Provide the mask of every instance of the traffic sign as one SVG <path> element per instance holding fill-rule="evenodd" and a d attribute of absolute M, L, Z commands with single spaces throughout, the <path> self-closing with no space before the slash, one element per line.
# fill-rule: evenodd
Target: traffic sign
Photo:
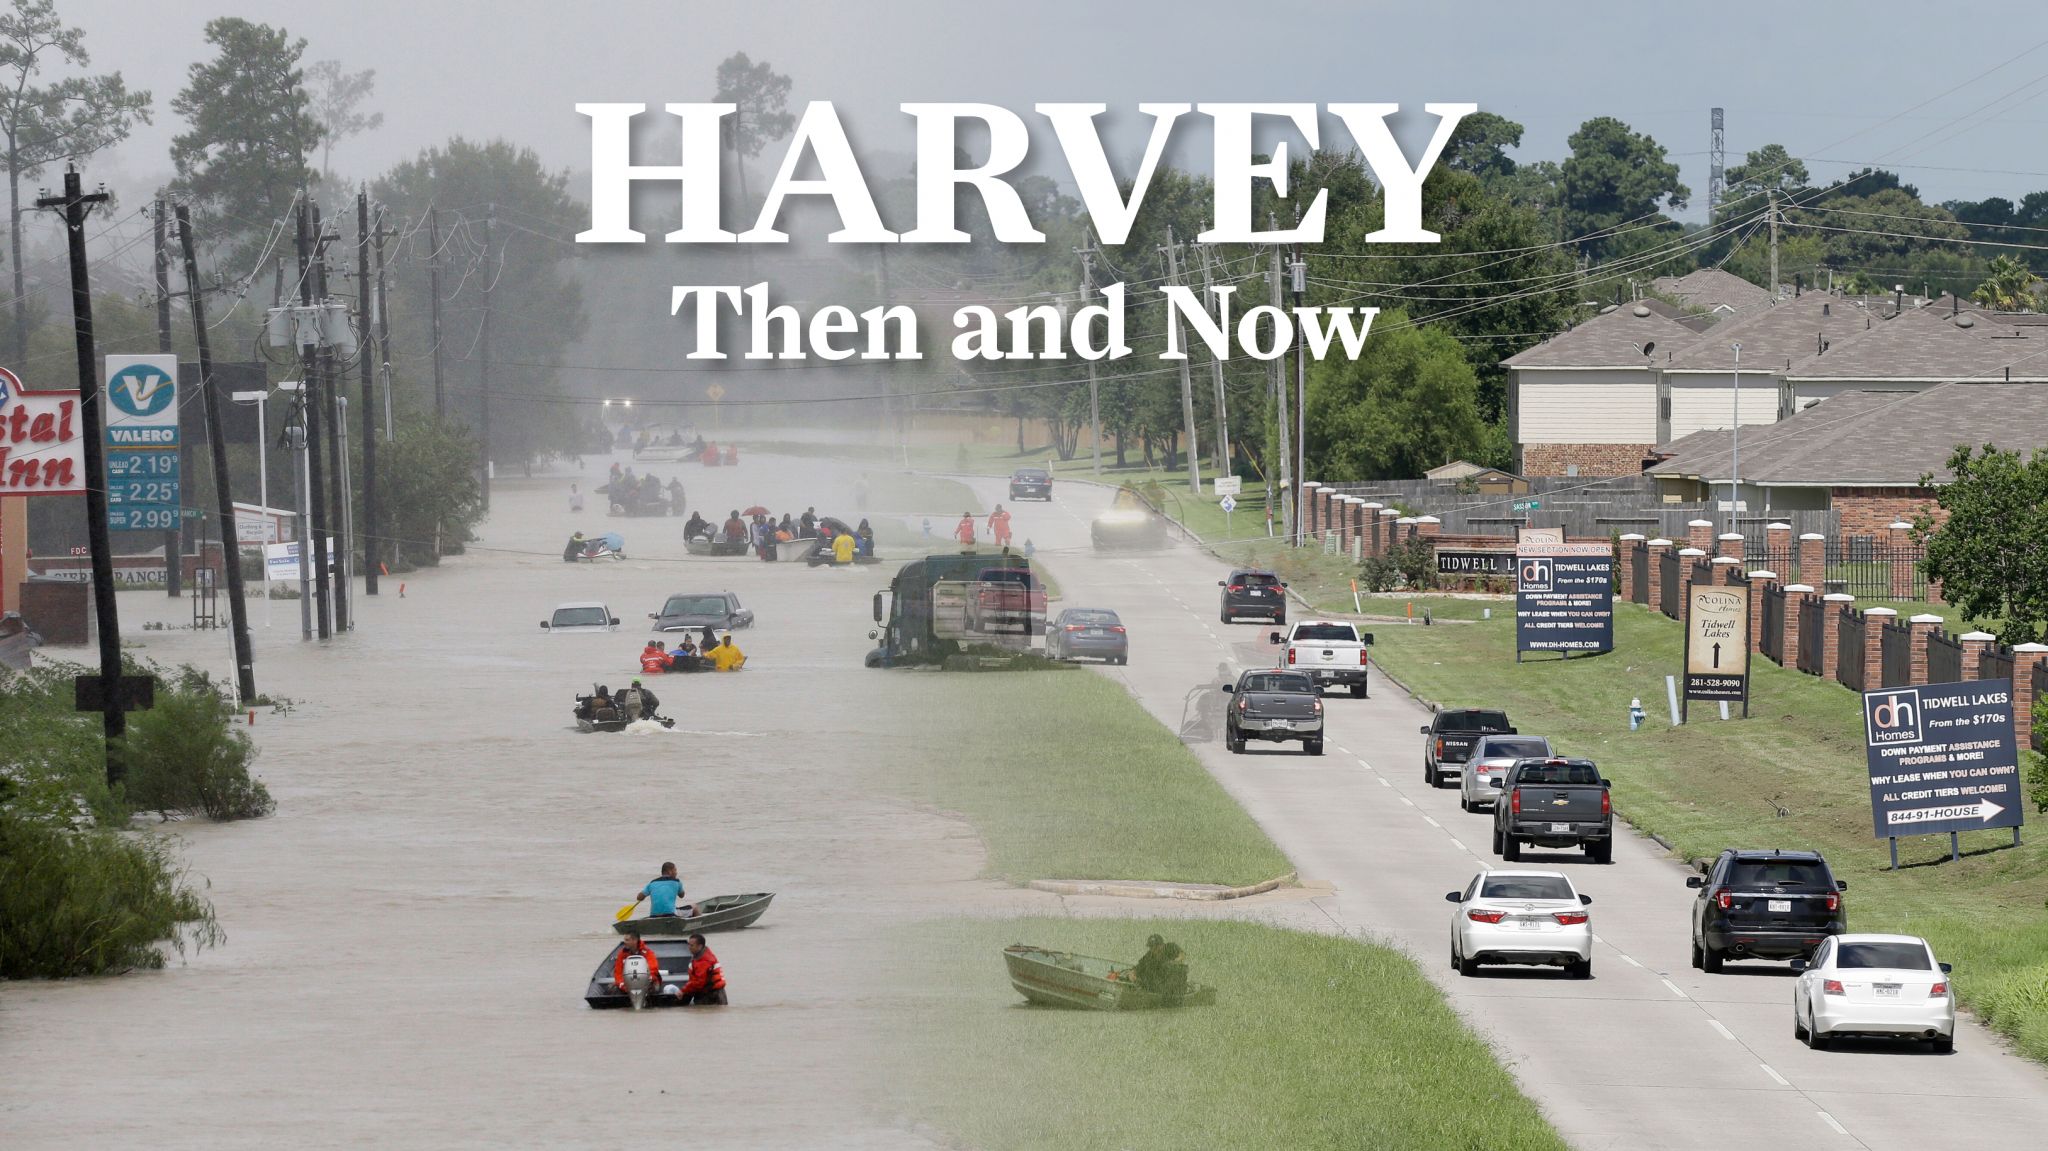
<path fill-rule="evenodd" d="M 1225 494 L 1220 502 L 1220 507 L 1227 513 L 1233 512 L 1237 505 L 1237 501 L 1232 495 Z"/>
<path fill-rule="evenodd" d="M 707 398 L 714 402 L 721 401 L 727 392 L 720 384 L 712 383 L 706 387 L 705 392 Z"/>
<path fill-rule="evenodd" d="M 1532 499 L 1530 500 L 1513 502 L 1511 506 L 1512 510 L 1517 511 L 1525 511 L 1538 510 L 1542 507 L 1540 500 Z"/>
<path fill-rule="evenodd" d="M 1241 494 L 1242 486 L 1242 478 L 1238 476 L 1230 476 L 1226 477 L 1215 477 L 1212 482 L 1215 496 L 1235 496 Z"/>

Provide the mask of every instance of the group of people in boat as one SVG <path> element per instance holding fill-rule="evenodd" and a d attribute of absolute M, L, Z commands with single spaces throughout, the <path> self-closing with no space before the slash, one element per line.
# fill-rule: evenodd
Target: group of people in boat
<path fill-rule="evenodd" d="M 612 513 L 623 515 L 653 515 L 676 514 L 685 505 L 685 491 L 679 479 L 673 478 L 664 485 L 652 472 L 636 477 L 633 468 L 612 462 L 607 484 L 599 490 L 606 495 Z"/>
<path fill-rule="evenodd" d="M 606 685 L 597 685 L 592 695 L 579 697 L 575 712 L 577 718 L 595 723 L 615 722 L 621 720 L 631 723 L 646 719 L 659 719 L 659 699 L 636 678 L 629 686 L 615 693 Z"/>
<path fill-rule="evenodd" d="M 638 932 L 627 934 L 614 959 L 613 980 L 620 991 L 627 991 L 626 970 L 629 956 L 639 955 L 662 993 L 686 1006 L 727 1005 L 726 985 L 721 965 L 701 933 L 693 933 L 686 939 L 692 963 L 680 984 L 673 980 L 678 973 L 662 971 L 660 958 Z M 694 918 L 696 908 L 679 903 L 685 892 L 675 862 L 663 862 L 658 876 L 648 882 L 634 897 L 632 907 L 646 901 L 649 906 L 649 918 Z"/>
<path fill-rule="evenodd" d="M 682 633 L 674 648 L 669 648 L 661 638 L 650 638 L 640 654 L 640 665 L 644 675 L 705 671 L 727 672 L 741 670 L 747 658 L 734 642 L 730 633 L 719 636 L 709 624 L 703 628 L 701 645 L 686 632 Z"/>
<path fill-rule="evenodd" d="M 1186 995 L 1189 989 L 1187 965 L 1183 959 L 1183 950 L 1178 943 L 1165 940 L 1160 934 L 1149 935 L 1145 953 L 1128 973 L 1135 981 L 1140 989 L 1170 998 Z"/>
<path fill-rule="evenodd" d="M 771 513 L 756 511 L 749 517 L 743 517 L 739 509 L 732 509 L 722 525 L 715 525 L 694 511 L 684 528 L 685 539 L 699 539 L 714 543 L 744 542 L 763 561 L 777 560 L 777 544 L 795 540 L 824 539 L 835 564 L 852 564 L 857 556 L 874 556 L 874 540 L 872 526 L 865 518 L 850 532 L 834 521 L 818 516 L 813 506 L 797 517 L 785 512 L 778 521 Z"/>

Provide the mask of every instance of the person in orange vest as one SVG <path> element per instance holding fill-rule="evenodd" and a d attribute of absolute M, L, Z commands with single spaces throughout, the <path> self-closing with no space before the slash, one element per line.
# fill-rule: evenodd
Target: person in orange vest
<path fill-rule="evenodd" d="M 955 532 L 956 539 L 963 545 L 972 546 L 976 543 L 974 516 L 970 513 L 964 512 Z"/>
<path fill-rule="evenodd" d="M 999 548 L 1008 546 L 1012 537 L 1010 523 L 1011 515 L 999 503 L 988 517 L 988 526 L 994 542 Z"/>
<path fill-rule="evenodd" d="M 629 955 L 640 955 L 646 963 L 648 972 L 656 987 L 661 987 L 662 975 L 659 958 L 653 950 L 643 942 L 642 937 L 636 932 L 627 935 L 624 943 L 618 950 L 614 963 L 614 983 L 619 990 L 624 991 L 626 962 Z"/>
<path fill-rule="evenodd" d="M 677 991 L 680 1005 L 728 1005 L 726 986 L 718 959 L 709 949 L 701 932 L 688 936 L 688 946 L 692 959 L 687 980 Z"/>
<path fill-rule="evenodd" d="M 641 665 L 644 674 L 659 674 L 669 672 L 673 667 L 673 659 L 667 652 L 659 639 L 650 639 L 640 656 Z"/>

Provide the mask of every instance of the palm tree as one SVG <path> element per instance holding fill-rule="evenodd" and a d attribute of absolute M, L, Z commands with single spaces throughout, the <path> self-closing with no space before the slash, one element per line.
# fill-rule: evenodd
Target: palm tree
<path fill-rule="evenodd" d="M 1972 293 L 1972 300 L 1996 311 L 2016 311 L 2031 310 L 2036 302 L 2035 286 L 2043 282 L 2018 257 L 2007 255 L 1994 257 L 1989 270 L 1989 278 Z"/>

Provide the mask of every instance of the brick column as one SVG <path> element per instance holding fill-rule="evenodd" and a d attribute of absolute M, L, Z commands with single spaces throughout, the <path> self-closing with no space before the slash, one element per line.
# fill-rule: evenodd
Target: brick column
<path fill-rule="evenodd" d="M 1928 644 L 1931 637 L 1939 633 L 1945 621 L 1942 616 L 1929 614 L 1913 615 L 1908 621 L 1911 644 L 1909 684 L 1916 686 L 1928 683 Z"/>
<path fill-rule="evenodd" d="M 1784 638 L 1781 647 L 1783 658 L 1781 666 L 1797 669 L 1801 637 L 1801 609 L 1814 595 L 1814 588 L 1804 584 L 1786 585 L 1786 598 L 1784 618 Z"/>
<path fill-rule="evenodd" d="M 1718 538 L 1718 555 L 1740 559 L 1745 558 L 1745 541 L 1742 533 L 1722 533 Z"/>
<path fill-rule="evenodd" d="M 1704 519 L 1696 519 L 1688 522 L 1687 545 L 1704 553 L 1710 553 L 1714 543 L 1713 523 Z"/>
<path fill-rule="evenodd" d="M 1825 536 L 1818 533 L 1804 533 L 1798 539 L 1798 571 L 1801 582 L 1820 590 L 1825 589 Z"/>
<path fill-rule="evenodd" d="M 1685 547 L 1678 552 L 1679 559 L 1678 568 L 1679 585 L 1678 604 L 1679 617 L 1681 622 L 1689 612 L 1689 589 L 1693 580 L 1694 564 L 1706 554 L 1701 549 L 1694 547 Z"/>
<path fill-rule="evenodd" d="M 1640 533 L 1628 533 L 1620 536 L 1620 550 L 1616 560 L 1620 578 L 1620 589 L 1619 598 L 1620 602 L 1632 602 L 1634 597 L 1634 578 L 1635 566 L 1633 560 L 1639 545 L 1645 541 L 1645 536 Z"/>
<path fill-rule="evenodd" d="M 1782 567 L 1788 574 L 1792 570 L 1791 537 L 1791 525 L 1781 522 L 1774 522 L 1766 525 L 1766 561 L 1771 565 Z"/>
<path fill-rule="evenodd" d="M 1318 518 L 1320 530 L 1326 535 L 1335 531 L 1336 525 L 1333 511 L 1337 494 L 1328 487 L 1317 488 Z"/>
<path fill-rule="evenodd" d="M 2014 669 L 2013 696 L 2015 711 L 2017 741 L 2021 748 L 2029 747 L 2035 716 L 2035 704 L 2033 668 L 2048 658 L 2048 644 L 2028 643 L 2014 646 Z"/>
<path fill-rule="evenodd" d="M 1884 627 L 1896 624 L 1897 610 L 1886 607 L 1872 607 L 1866 611 L 1864 634 L 1865 653 L 1864 657 L 1866 690 L 1883 685 L 1883 660 L 1882 641 Z"/>
<path fill-rule="evenodd" d="M 1971 631 L 1958 637 L 1962 646 L 1962 675 L 1965 680 L 1975 680 L 1981 678 L 1981 658 L 1996 645 L 1997 637 L 1989 632 Z"/>
<path fill-rule="evenodd" d="M 1647 541 L 1649 556 L 1648 572 L 1649 576 L 1648 607 L 1653 611 L 1661 611 L 1663 572 L 1663 557 L 1668 553 L 1673 541 L 1659 537 Z"/>
<path fill-rule="evenodd" d="M 1416 520 L 1412 517 L 1401 516 L 1394 520 L 1394 529 L 1393 546 L 1404 546 L 1416 533 Z"/>
<path fill-rule="evenodd" d="M 1441 521 L 1439 517 L 1427 515 L 1415 518 L 1415 533 L 1422 537 L 1434 540 L 1441 534 Z"/>
<path fill-rule="evenodd" d="M 1912 579 L 1914 572 L 1914 562 L 1905 557 L 1905 550 L 1911 546 L 1911 524 L 1903 521 L 1896 521 L 1887 526 L 1887 547 L 1890 552 L 1889 567 L 1889 595 L 1894 600 L 1912 600 Z"/>
<path fill-rule="evenodd" d="M 1750 652 L 1755 653 L 1761 651 L 1763 630 L 1763 609 L 1769 586 L 1777 581 L 1777 573 L 1767 570 L 1753 570 L 1747 574 L 1750 589 L 1749 598 L 1749 620 Z"/>
<path fill-rule="evenodd" d="M 1376 533 L 1378 537 L 1381 554 L 1386 554 L 1398 545 L 1397 527 L 1399 514 L 1397 509 L 1383 507 L 1378 514 L 1379 523 Z"/>
<path fill-rule="evenodd" d="M 1301 492 L 1299 506 L 1299 521 L 1297 529 L 1305 539 L 1312 538 L 1315 530 L 1314 520 L 1316 507 L 1315 492 L 1321 485 L 1316 481 L 1303 481 L 1300 486 Z"/>
<path fill-rule="evenodd" d="M 1836 679 L 1839 663 L 1840 612 L 1854 603 L 1855 596 L 1844 593 L 1831 593 L 1823 596 L 1824 608 L 1822 615 L 1822 664 L 1821 677 L 1830 680 Z"/>
<path fill-rule="evenodd" d="M 1734 557 L 1718 556 L 1709 560 L 1712 573 L 1711 582 L 1716 585 L 1733 585 L 1745 582 L 1741 560 Z"/>
<path fill-rule="evenodd" d="M 1375 502 L 1363 502 L 1360 506 L 1361 531 L 1364 538 L 1364 555 L 1369 557 L 1379 554 L 1382 550 L 1380 541 L 1379 514 L 1383 508 L 1382 504 Z"/>

